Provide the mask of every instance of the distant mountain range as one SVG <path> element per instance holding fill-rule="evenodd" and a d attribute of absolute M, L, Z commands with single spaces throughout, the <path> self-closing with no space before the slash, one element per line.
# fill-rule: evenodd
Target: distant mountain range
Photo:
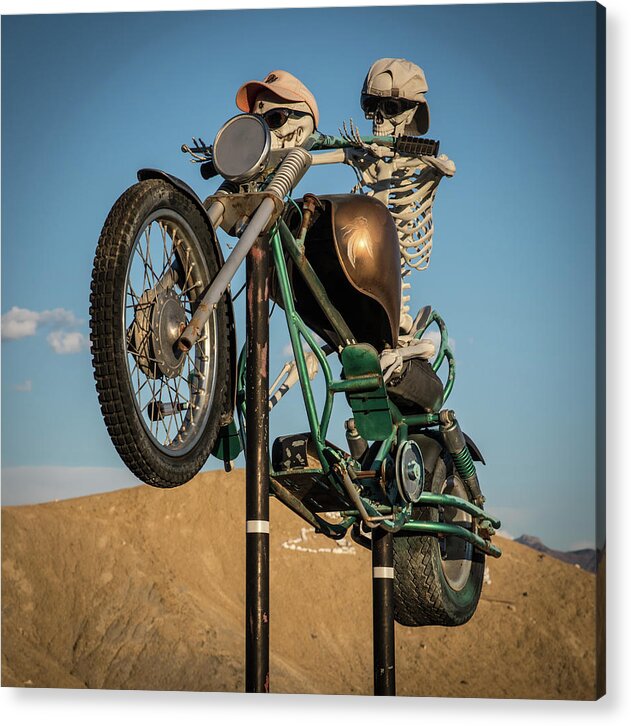
<path fill-rule="evenodd" d="M 592 573 L 596 572 L 598 560 L 598 554 L 596 550 L 592 548 L 580 549 L 567 552 L 552 549 L 546 546 L 539 538 L 529 535 L 524 534 L 514 540 L 518 543 L 522 544 L 556 559 L 572 564 L 580 566 L 582 569 Z"/>

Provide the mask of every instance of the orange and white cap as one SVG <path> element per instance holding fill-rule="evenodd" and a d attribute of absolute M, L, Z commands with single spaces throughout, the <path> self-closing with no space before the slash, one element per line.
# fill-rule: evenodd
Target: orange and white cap
<path fill-rule="evenodd" d="M 287 71 L 281 70 L 276 70 L 269 73 L 263 81 L 252 80 L 241 86 L 236 94 L 236 104 L 239 109 L 248 113 L 252 113 L 257 95 L 264 90 L 268 90 L 282 100 L 292 102 L 303 102 L 307 104 L 313 116 L 316 129 L 319 122 L 319 113 L 317 104 L 314 96 L 301 81 Z"/>

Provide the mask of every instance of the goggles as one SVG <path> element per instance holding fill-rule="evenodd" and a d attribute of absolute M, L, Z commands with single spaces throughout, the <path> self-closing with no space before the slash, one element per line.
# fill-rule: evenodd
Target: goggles
<path fill-rule="evenodd" d="M 417 102 L 402 98 L 386 97 L 381 97 L 364 94 L 361 97 L 361 107 L 367 118 L 371 118 L 379 111 L 384 118 L 392 118 L 417 106 Z"/>
<path fill-rule="evenodd" d="M 262 114 L 262 116 L 270 130 L 274 130 L 281 127 L 291 118 L 301 118 L 305 116 L 310 116 L 311 114 L 307 112 L 298 111 L 286 108 L 275 108 L 269 110 Z"/>

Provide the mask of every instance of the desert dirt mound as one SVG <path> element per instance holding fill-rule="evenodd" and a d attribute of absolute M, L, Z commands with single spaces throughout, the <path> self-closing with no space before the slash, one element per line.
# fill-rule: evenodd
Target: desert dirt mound
<path fill-rule="evenodd" d="M 42 505 L 2 508 L 2 686 L 132 689 L 239 691 L 244 689 L 244 473 L 206 472 L 182 488 L 167 491 L 144 487 Z M 488 561 L 490 584 L 486 584 L 475 617 L 460 628 L 396 628 L 398 695 L 579 699 L 595 698 L 595 576 L 511 541 L 500 538 L 503 558 Z M 273 499 L 271 503 L 271 689 L 280 693 L 372 694 L 371 554 L 349 540 L 337 543 L 315 534 L 297 517 Z"/>

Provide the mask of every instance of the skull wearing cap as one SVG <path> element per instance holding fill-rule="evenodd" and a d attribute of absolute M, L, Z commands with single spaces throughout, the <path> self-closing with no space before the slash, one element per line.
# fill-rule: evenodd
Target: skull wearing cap
<path fill-rule="evenodd" d="M 291 148 L 302 145 L 310 134 L 314 132 L 314 121 L 308 105 L 304 102 L 291 102 L 283 100 L 270 91 L 264 89 L 256 97 L 252 112 L 264 117 L 271 131 L 272 150 Z"/>
<path fill-rule="evenodd" d="M 425 134 L 429 128 L 429 110 L 424 94 L 428 87 L 423 70 L 418 66 L 404 59 L 383 58 L 373 63 L 367 75 L 362 89 L 361 104 L 367 118 L 373 120 L 373 134 L 377 136 L 394 135 L 392 136 L 408 135 L 419 136 Z"/>
<path fill-rule="evenodd" d="M 284 149 L 302 145 L 317 126 L 319 118 L 317 104 L 313 95 L 300 80 L 286 71 L 278 70 L 268 74 L 263 81 L 250 81 L 242 86 L 237 93 L 236 103 L 241 110 L 263 116 L 272 133 L 272 149 Z"/>

